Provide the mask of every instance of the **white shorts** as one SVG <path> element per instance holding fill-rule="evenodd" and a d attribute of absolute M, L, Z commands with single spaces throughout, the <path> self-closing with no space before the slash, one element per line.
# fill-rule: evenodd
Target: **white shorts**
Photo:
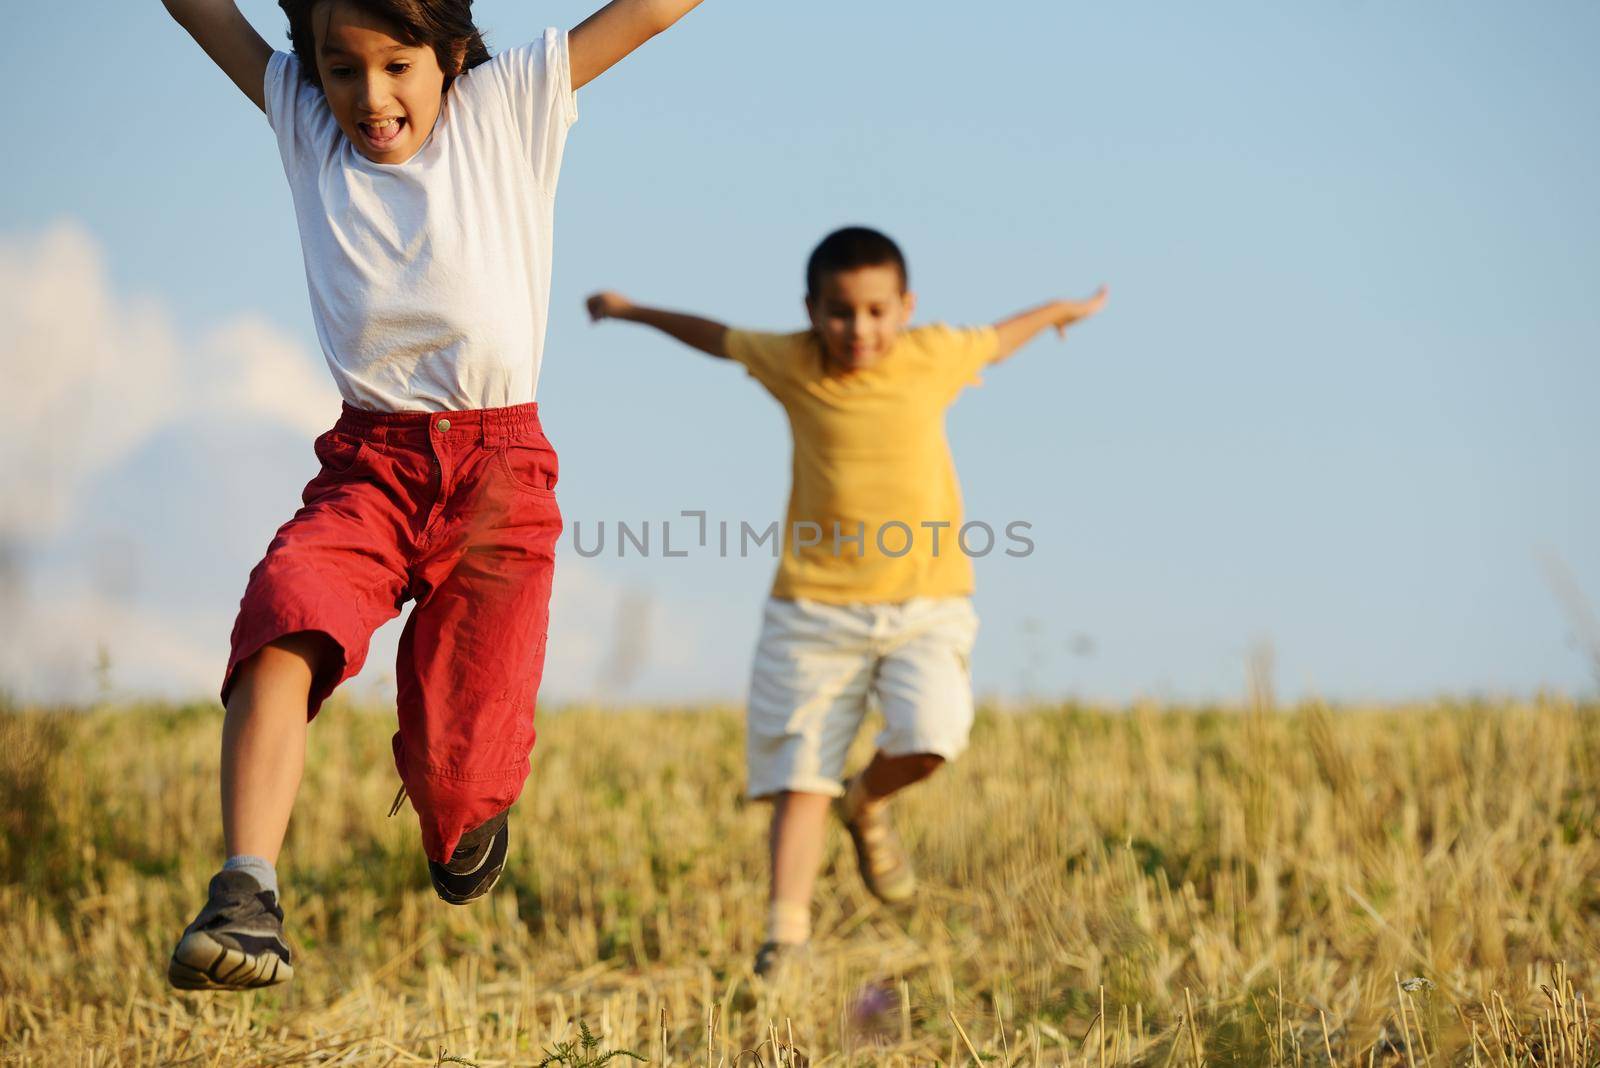
<path fill-rule="evenodd" d="M 845 760 L 868 709 L 869 698 L 875 694 L 887 725 L 877 740 L 878 749 L 890 756 L 930 753 L 952 760 L 965 749 L 974 715 L 969 660 L 979 624 L 969 598 L 916 598 L 900 604 L 830 604 L 807 600 L 768 599 L 754 663 L 748 707 L 747 754 L 750 798 L 760 798 L 784 791 L 840 796 Z"/>

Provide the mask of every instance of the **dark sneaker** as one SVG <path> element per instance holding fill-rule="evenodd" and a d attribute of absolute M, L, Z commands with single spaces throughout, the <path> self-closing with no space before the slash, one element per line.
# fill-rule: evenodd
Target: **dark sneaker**
<path fill-rule="evenodd" d="M 909 858 L 889 818 L 887 804 L 881 803 L 864 812 L 849 812 L 842 797 L 834 805 L 853 843 L 860 873 L 869 892 L 886 904 L 904 903 L 915 895 L 916 877 Z"/>
<path fill-rule="evenodd" d="M 246 990 L 286 982 L 293 977 L 290 951 L 283 934 L 283 913 L 273 893 L 262 889 L 253 877 L 243 871 L 223 871 L 214 876 L 209 885 L 209 900 L 195 920 L 187 927 L 169 962 L 168 981 L 176 988 L 190 990 Z"/>
<path fill-rule="evenodd" d="M 508 848 L 507 812 L 501 813 L 463 835 L 448 862 L 441 864 L 430 860 L 428 864 L 431 880 L 438 896 L 448 904 L 463 905 L 483 896 L 497 883 L 504 866 Z"/>
<path fill-rule="evenodd" d="M 754 975 L 769 981 L 775 981 L 796 968 L 806 957 L 809 948 L 805 943 L 797 944 L 768 941 L 759 946 L 753 965 Z"/>

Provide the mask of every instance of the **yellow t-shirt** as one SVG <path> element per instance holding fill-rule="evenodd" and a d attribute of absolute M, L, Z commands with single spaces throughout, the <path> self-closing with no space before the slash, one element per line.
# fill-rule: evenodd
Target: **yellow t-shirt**
<path fill-rule="evenodd" d="M 973 592 L 973 566 L 956 541 L 963 520 L 960 490 L 945 432 L 945 410 L 998 352 L 998 338 L 994 328 L 958 329 L 936 325 L 907 330 L 873 368 L 844 375 L 826 373 L 821 343 L 811 331 L 783 335 L 730 330 L 725 347 L 783 406 L 790 422 L 793 445 L 791 493 L 782 534 L 781 560 L 772 591 L 773 597 L 811 599 L 831 603 L 897 603 L 916 597 L 964 596 Z"/>

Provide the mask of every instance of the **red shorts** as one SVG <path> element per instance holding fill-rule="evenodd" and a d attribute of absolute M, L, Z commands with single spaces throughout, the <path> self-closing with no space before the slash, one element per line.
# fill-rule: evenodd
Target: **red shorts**
<path fill-rule="evenodd" d="M 449 413 L 372 413 L 345 406 L 338 423 L 314 443 L 322 470 L 303 490 L 303 507 L 278 533 L 250 577 L 232 635 L 232 649 L 221 694 L 225 704 L 238 665 L 275 639 L 299 632 L 321 632 L 337 643 L 343 658 L 314 680 L 307 714 L 312 718 L 335 687 L 363 667 L 372 633 L 412 599 L 416 603 L 402 634 L 397 665 L 399 728 L 393 743 L 396 765 L 419 817 L 425 850 L 432 860 L 447 860 L 462 833 L 509 807 L 518 798 L 530 769 L 536 695 L 544 661 L 555 544 L 563 526 L 555 496 L 558 460 L 540 426 L 535 403 L 515 407 Z"/>

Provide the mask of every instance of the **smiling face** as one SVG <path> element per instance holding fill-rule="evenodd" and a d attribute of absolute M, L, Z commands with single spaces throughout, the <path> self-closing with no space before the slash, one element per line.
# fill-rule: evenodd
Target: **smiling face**
<path fill-rule="evenodd" d="M 863 371 L 877 364 L 892 346 L 913 315 L 915 296 L 906 290 L 900 268 L 891 264 L 882 264 L 823 273 L 815 294 L 807 297 L 806 305 L 814 329 L 821 340 L 831 371 L 845 374 Z"/>
<path fill-rule="evenodd" d="M 323 0 L 312 11 L 319 76 L 329 107 L 344 133 L 362 154 L 375 163 L 400 164 L 415 155 L 431 131 L 441 109 L 446 77 L 431 46 L 405 43 L 397 27 L 345 0 Z"/>

